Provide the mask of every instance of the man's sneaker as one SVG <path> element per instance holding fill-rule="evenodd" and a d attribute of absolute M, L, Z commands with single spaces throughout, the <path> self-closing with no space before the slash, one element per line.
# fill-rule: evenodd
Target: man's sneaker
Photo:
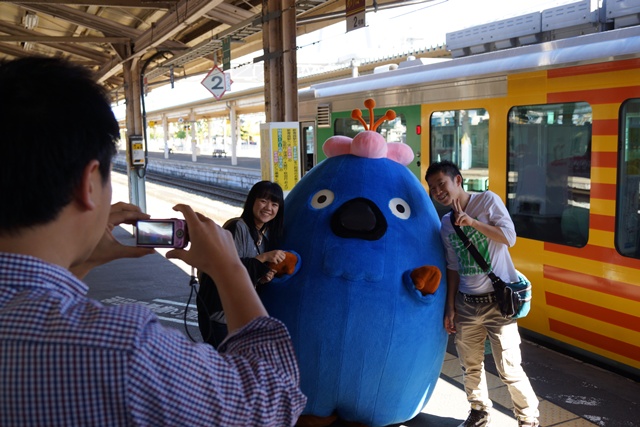
<path fill-rule="evenodd" d="M 488 427 L 490 420 L 490 415 L 488 411 L 482 410 L 471 409 L 468 418 L 462 423 L 457 427 Z"/>
<path fill-rule="evenodd" d="M 539 427 L 539 421 L 536 419 L 532 420 L 527 420 L 529 421 L 519 420 L 518 422 L 518 426 L 521 427 Z"/>

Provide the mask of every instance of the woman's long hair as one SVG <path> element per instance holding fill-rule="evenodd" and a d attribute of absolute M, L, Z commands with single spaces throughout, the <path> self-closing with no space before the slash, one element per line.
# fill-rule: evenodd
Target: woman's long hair
<path fill-rule="evenodd" d="M 252 187 L 245 201 L 241 217 L 248 226 L 252 237 L 254 241 L 258 241 L 258 231 L 255 226 L 255 219 L 253 213 L 253 209 L 256 199 L 263 198 L 278 203 L 279 207 L 276 215 L 272 220 L 264 225 L 269 232 L 269 250 L 276 247 L 283 236 L 284 208 L 284 197 L 282 188 L 276 183 L 266 180 L 257 183 Z"/>

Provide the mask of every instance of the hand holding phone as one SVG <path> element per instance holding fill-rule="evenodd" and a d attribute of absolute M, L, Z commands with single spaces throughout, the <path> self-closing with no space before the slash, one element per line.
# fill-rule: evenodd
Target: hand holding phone
<path fill-rule="evenodd" d="M 189 238 L 186 221 L 178 219 L 172 218 L 170 219 L 156 219 L 140 220 L 136 222 L 137 232 L 136 245 L 142 247 L 177 248 L 185 248 L 189 242 Z"/>

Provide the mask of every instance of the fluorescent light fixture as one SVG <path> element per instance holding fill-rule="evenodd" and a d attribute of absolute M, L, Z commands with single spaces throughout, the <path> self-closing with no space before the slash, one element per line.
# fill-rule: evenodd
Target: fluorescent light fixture
<path fill-rule="evenodd" d="M 32 30 L 37 26 L 38 22 L 38 17 L 37 15 L 33 13 L 27 12 L 24 17 L 23 19 L 23 23 L 26 29 L 31 30 Z"/>

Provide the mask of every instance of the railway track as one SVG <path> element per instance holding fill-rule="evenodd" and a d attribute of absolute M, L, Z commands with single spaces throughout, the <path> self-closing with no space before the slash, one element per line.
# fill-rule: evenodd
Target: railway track
<path fill-rule="evenodd" d="M 203 196 L 233 204 L 237 204 L 238 206 L 242 206 L 248 194 L 246 191 L 235 190 L 210 184 L 184 179 L 178 177 L 165 175 L 152 172 L 147 172 L 145 176 L 148 181 L 168 186 Z M 126 167 L 114 164 L 112 170 L 123 173 L 127 173 Z"/>

